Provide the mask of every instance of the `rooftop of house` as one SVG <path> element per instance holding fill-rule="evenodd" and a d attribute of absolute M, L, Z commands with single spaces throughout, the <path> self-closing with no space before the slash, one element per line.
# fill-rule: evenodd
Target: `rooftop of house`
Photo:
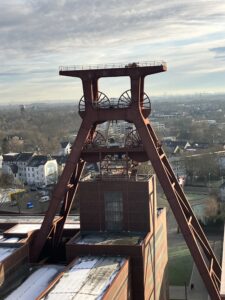
<path fill-rule="evenodd" d="M 66 148 L 67 146 L 71 146 L 71 143 L 69 141 L 65 141 L 60 143 L 62 148 Z"/>
<path fill-rule="evenodd" d="M 17 165 L 13 163 L 14 164 L 10 165 L 10 167 L 12 171 L 13 174 L 16 174 L 18 171 L 18 166 Z"/>
<path fill-rule="evenodd" d="M 23 152 L 19 153 L 19 154 L 16 159 L 16 161 L 26 162 L 27 161 L 35 154 L 32 152 Z"/>
<path fill-rule="evenodd" d="M 209 143 L 195 142 L 193 144 L 192 142 L 191 148 L 198 149 L 205 149 L 209 148 Z"/>
<path fill-rule="evenodd" d="M 164 145 L 167 147 L 174 148 L 178 147 L 183 148 L 183 149 L 189 145 L 190 145 L 188 141 L 178 141 L 168 140 L 164 140 L 163 142 L 163 146 Z"/>
<path fill-rule="evenodd" d="M 37 167 L 41 165 L 45 165 L 48 160 L 52 160 L 52 157 L 44 155 L 35 155 L 37 156 L 33 156 L 28 165 L 28 167 Z"/>
<path fill-rule="evenodd" d="M 15 139 L 19 140 L 23 140 L 23 137 L 15 135 L 9 135 L 4 139 L 9 140 Z"/>
<path fill-rule="evenodd" d="M 4 154 L 3 157 L 3 161 L 6 162 L 14 162 L 17 158 L 19 155 L 19 153 L 6 153 L 8 154 Z"/>
<path fill-rule="evenodd" d="M 68 158 L 68 156 L 62 155 L 55 155 L 51 157 L 54 159 L 56 159 L 58 165 L 59 164 L 60 165 L 65 164 Z"/>

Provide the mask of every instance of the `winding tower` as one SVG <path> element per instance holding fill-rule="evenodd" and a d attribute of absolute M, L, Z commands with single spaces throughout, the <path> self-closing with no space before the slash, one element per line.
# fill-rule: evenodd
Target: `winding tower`
<path fill-rule="evenodd" d="M 79 113 L 82 119 L 81 125 L 66 165 L 55 189 L 51 201 L 40 230 L 35 238 L 31 248 L 31 257 L 33 261 L 37 261 L 48 238 L 52 240 L 53 251 L 57 251 L 62 238 L 63 228 L 76 193 L 85 163 L 101 161 L 116 153 L 127 157 L 137 162 L 150 161 L 166 196 L 193 258 L 210 296 L 214 300 L 221 299 L 219 291 L 221 275 L 221 268 L 209 243 L 172 169 L 148 118 L 151 111 L 150 99 L 144 91 L 144 85 L 146 76 L 166 71 L 167 67 L 166 62 L 149 62 L 145 63 L 133 63 L 126 65 L 94 66 L 87 68 L 73 66 L 60 68 L 59 74 L 63 76 L 77 77 L 81 79 L 83 87 L 83 95 L 79 104 Z M 123 147 L 107 147 L 104 138 L 96 129 L 97 125 L 109 121 L 118 121 L 122 120 L 134 124 L 136 129 L 129 133 Z M 130 77 L 130 90 L 124 92 L 117 102 L 111 100 L 102 92 L 98 88 L 98 79 L 105 77 L 120 77 L 125 76 Z"/>

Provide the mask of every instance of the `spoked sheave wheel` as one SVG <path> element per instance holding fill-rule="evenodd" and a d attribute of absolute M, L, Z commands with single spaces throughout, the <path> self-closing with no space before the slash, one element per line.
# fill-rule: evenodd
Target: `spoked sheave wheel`
<path fill-rule="evenodd" d="M 131 148 L 132 147 L 138 147 L 142 145 L 142 142 L 140 137 L 137 131 L 138 130 L 134 130 L 130 132 L 127 136 L 125 142 L 125 147 Z"/>
<path fill-rule="evenodd" d="M 91 147 L 95 148 L 102 147 L 106 146 L 106 141 L 105 137 L 100 133 L 101 132 L 95 131 L 92 137 L 89 138 L 86 143 L 86 147 Z"/>
<path fill-rule="evenodd" d="M 108 97 L 103 93 L 99 91 L 98 93 L 98 97 L 97 100 L 91 105 L 95 108 L 110 108 L 110 101 Z M 85 101 L 84 96 L 82 96 L 79 102 L 79 112 L 81 113 L 85 111 Z"/>
<path fill-rule="evenodd" d="M 127 90 L 119 97 L 118 104 L 118 108 L 126 108 L 130 106 L 132 102 L 131 91 L 132 90 Z M 151 104 L 149 96 L 145 93 L 143 95 L 143 99 L 141 99 L 141 106 L 143 110 L 151 110 Z"/>

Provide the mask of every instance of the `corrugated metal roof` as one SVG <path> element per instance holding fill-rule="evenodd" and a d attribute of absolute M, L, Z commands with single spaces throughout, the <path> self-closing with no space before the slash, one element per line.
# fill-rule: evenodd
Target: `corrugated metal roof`
<path fill-rule="evenodd" d="M 55 278 L 58 273 L 62 270 L 63 266 L 55 265 L 48 265 L 42 267 L 29 276 L 27 280 L 26 280 L 15 290 L 4 300 L 27 300 L 36 299 L 36 298 L 42 291 L 46 289 L 50 282 L 51 281 Z"/>
<path fill-rule="evenodd" d="M 16 250 L 19 248 L 15 248 L 9 247 L 11 248 L 4 247 L 0 247 L 0 262 L 1 262 L 8 257 Z"/>

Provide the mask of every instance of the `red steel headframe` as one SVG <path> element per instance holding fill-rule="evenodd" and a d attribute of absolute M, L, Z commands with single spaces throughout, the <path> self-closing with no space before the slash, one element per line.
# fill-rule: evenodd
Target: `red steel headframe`
<path fill-rule="evenodd" d="M 97 124 L 108 121 L 115 120 L 124 120 L 135 124 L 138 133 L 141 139 L 145 152 L 153 167 L 173 212 L 182 233 L 185 239 L 197 267 L 212 300 L 217 300 L 221 299 L 219 291 L 220 287 L 221 273 L 221 268 L 209 243 L 176 177 L 143 109 L 144 79 L 148 75 L 166 71 L 167 67 L 165 63 L 148 63 L 143 65 L 137 64 L 131 64 L 124 66 L 115 66 L 108 68 L 78 69 L 74 68 L 61 68 L 60 75 L 75 77 L 82 79 L 85 106 L 85 110 L 80 113 L 83 120 L 66 165 L 53 194 L 49 207 L 44 219 L 40 230 L 37 235 L 31 248 L 31 260 L 37 261 L 48 237 L 51 235 L 53 240 L 53 247 L 57 248 L 61 240 L 64 224 L 69 213 L 74 199 L 85 162 L 82 158 L 82 152 L 86 141 L 92 138 Z M 98 79 L 104 77 L 115 77 L 117 76 L 126 76 L 130 77 L 131 87 L 131 104 L 127 107 L 98 107 Z M 124 149 L 125 153 L 129 150 Z"/>

